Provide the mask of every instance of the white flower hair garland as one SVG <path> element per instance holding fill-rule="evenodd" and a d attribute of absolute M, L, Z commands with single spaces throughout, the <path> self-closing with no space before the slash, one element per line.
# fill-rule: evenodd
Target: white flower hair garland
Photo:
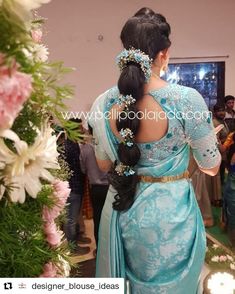
<path fill-rule="evenodd" d="M 127 66 L 129 62 L 134 62 L 140 65 L 140 67 L 143 72 L 145 76 L 146 81 L 147 83 L 150 79 L 152 73 L 151 69 L 152 63 L 152 59 L 146 54 L 140 50 L 138 49 L 132 48 L 128 50 L 126 49 L 125 49 L 117 56 L 116 61 L 121 71 Z"/>

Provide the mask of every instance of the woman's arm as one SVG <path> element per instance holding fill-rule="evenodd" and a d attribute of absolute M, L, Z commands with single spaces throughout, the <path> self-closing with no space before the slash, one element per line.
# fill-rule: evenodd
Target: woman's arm
<path fill-rule="evenodd" d="M 194 116 L 189 117 L 185 115 L 184 121 L 184 125 L 186 137 L 192 150 L 193 156 L 199 168 L 202 172 L 207 174 L 211 176 L 215 176 L 219 169 L 221 161 L 221 156 L 220 152 L 218 148 L 218 141 L 216 136 L 216 132 L 220 131 L 221 126 L 215 129 L 212 122 L 211 114 L 208 110 L 206 103 L 202 96 L 194 89 L 188 88 L 188 93 L 184 97 L 184 103 L 183 112 L 186 113 L 190 110 Z M 202 114 L 199 116 L 195 114 L 201 113 Z"/>
<path fill-rule="evenodd" d="M 220 167 L 221 161 L 220 162 L 217 166 L 216 166 L 210 169 L 207 169 L 199 168 L 201 171 L 211 176 L 215 176 L 218 172 Z"/>

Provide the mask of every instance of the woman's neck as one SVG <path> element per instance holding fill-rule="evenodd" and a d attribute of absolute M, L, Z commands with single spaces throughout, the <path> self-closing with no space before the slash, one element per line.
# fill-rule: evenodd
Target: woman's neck
<path fill-rule="evenodd" d="M 152 75 L 149 82 L 146 84 L 145 85 L 144 89 L 144 93 L 148 93 L 149 91 L 159 89 L 165 87 L 167 84 L 167 82 L 162 79 L 161 79 L 160 75 L 160 71 L 157 73 L 152 71 Z"/>

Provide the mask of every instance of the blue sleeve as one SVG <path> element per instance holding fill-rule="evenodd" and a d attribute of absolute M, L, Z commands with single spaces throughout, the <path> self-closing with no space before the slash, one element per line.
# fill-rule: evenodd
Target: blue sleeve
<path fill-rule="evenodd" d="M 212 114 L 209 110 L 202 96 L 194 89 L 185 87 L 185 92 L 182 101 L 182 112 L 185 130 L 186 139 L 190 145 L 192 149 L 193 155 L 197 163 L 200 168 L 208 169 L 212 168 L 216 166 L 220 163 L 221 157 L 217 144 L 218 144 L 212 121 Z"/>

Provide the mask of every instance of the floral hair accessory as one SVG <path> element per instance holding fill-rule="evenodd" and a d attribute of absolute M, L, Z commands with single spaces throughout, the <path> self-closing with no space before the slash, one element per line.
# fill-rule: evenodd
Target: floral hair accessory
<path fill-rule="evenodd" d="M 129 147 L 132 147 L 134 143 L 132 141 L 134 136 L 132 131 L 130 130 L 132 129 L 126 128 L 124 129 L 122 128 L 119 133 L 124 140 L 123 139 L 123 143 Z"/>
<path fill-rule="evenodd" d="M 130 166 L 124 165 L 124 164 L 120 162 L 116 167 L 115 170 L 119 176 L 130 176 L 134 174 L 135 174 L 135 172 Z"/>
<path fill-rule="evenodd" d="M 151 71 L 152 59 L 146 54 L 138 49 L 133 48 L 129 49 L 130 50 L 125 49 L 117 56 L 116 61 L 120 69 L 121 70 L 122 70 L 126 67 L 129 62 L 134 62 L 139 64 L 145 76 L 147 82 L 148 82 L 151 76 Z"/>
<path fill-rule="evenodd" d="M 117 103 L 120 107 L 123 103 L 124 104 L 125 108 L 129 108 L 130 105 L 135 103 L 136 101 L 136 99 L 131 96 L 133 95 L 121 95 L 118 97 L 118 101 Z"/>

